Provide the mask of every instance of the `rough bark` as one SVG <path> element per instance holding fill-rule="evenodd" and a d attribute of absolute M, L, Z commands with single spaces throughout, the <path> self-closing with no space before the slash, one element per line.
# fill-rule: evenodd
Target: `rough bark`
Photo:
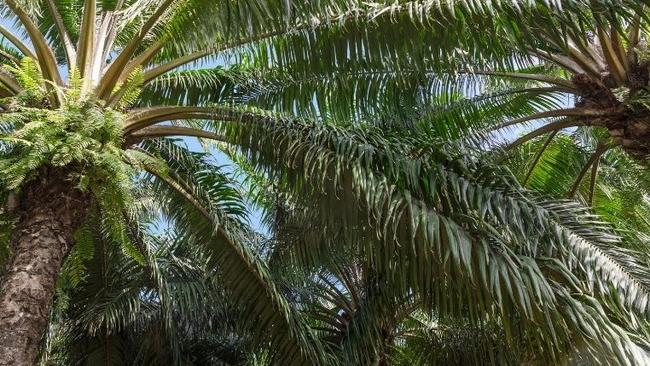
<path fill-rule="evenodd" d="M 602 81 L 595 80 L 584 74 L 573 75 L 572 81 L 581 98 L 574 104 L 578 107 L 597 109 L 608 112 L 602 117 L 585 119 L 585 125 L 597 126 L 606 128 L 613 141 L 620 146 L 632 157 L 641 161 L 646 161 L 650 155 L 650 118 L 645 107 L 641 108 L 633 104 L 627 105 L 618 100 L 612 89 Z M 630 90 L 634 92 L 648 85 L 649 81 L 648 65 L 635 67 L 628 86 Z"/>
<path fill-rule="evenodd" d="M 0 286 L 0 366 L 30 366 L 34 364 L 38 351 L 39 344 L 46 328 L 56 281 L 61 267 L 73 245 L 73 233 L 81 225 L 89 205 L 89 196 L 75 188 L 75 184 L 68 180 L 67 172 L 61 169 L 43 168 L 37 179 L 29 183 L 24 187 L 17 210 L 18 221 L 11 243 L 12 254 L 6 265 L 5 273 Z"/>
<path fill-rule="evenodd" d="M 631 156 L 639 160 L 644 161 L 650 156 L 650 117 L 643 116 L 641 117 L 631 117 L 622 122 L 617 121 L 608 126 L 608 131 L 614 142 L 618 144 Z"/>

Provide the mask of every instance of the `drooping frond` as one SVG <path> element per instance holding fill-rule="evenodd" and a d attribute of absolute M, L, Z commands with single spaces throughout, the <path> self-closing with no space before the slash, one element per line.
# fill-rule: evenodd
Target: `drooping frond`
<path fill-rule="evenodd" d="M 433 155 L 414 160 L 403 157 L 418 154 L 415 150 L 399 150 L 403 145 L 367 129 L 354 133 L 331 127 L 319 127 L 281 120 L 277 123 L 254 125 L 239 123 L 229 125 L 242 148 L 249 152 L 249 157 L 268 174 L 280 174 L 302 193 L 324 201 L 318 208 L 323 227 L 335 230 L 353 229 L 362 230 L 368 246 L 364 250 L 371 264 L 383 270 L 393 255 L 408 268 L 430 268 L 426 261 L 441 261 L 446 272 L 430 274 L 439 276 L 452 275 L 456 282 L 467 276 L 474 281 L 487 281 L 481 296 L 488 298 L 469 300 L 488 305 L 492 300 L 504 317 L 509 317 L 506 309 L 511 309 L 524 318 L 534 319 L 535 298 L 541 296 L 545 307 L 561 299 L 564 306 L 576 306 L 584 300 L 572 298 L 558 286 L 574 286 L 579 280 L 544 257 L 559 256 L 568 268 L 582 269 L 585 278 L 597 268 L 603 280 L 619 286 L 620 294 L 631 304 L 639 302 L 642 312 L 646 312 L 648 288 L 633 266 L 616 274 L 628 277 L 623 282 L 605 274 L 602 265 L 576 267 L 572 258 L 598 255 L 600 261 L 617 264 L 610 268 L 625 268 L 624 264 L 606 253 L 593 249 L 615 239 L 609 233 L 587 227 L 592 221 L 576 208 L 560 216 L 564 207 L 527 197 L 503 177 L 482 173 L 451 159 L 435 163 L 442 157 Z M 436 304 L 430 289 L 434 286 L 433 278 L 405 268 L 403 280 L 425 298 L 424 304 Z M 543 276 L 552 268 L 554 273 L 567 277 L 560 283 L 551 282 Z M 540 283 L 539 294 L 523 283 Z M 340 213 L 336 218 L 325 213 L 335 209 Z M 593 317 L 602 310 L 594 309 L 594 313 L 582 313 L 587 317 Z M 626 287 L 634 282 L 635 291 Z M 393 147 L 402 153 L 391 153 Z M 374 173 L 380 166 L 383 173 Z M 368 240 L 376 236 L 380 241 Z M 580 327 L 580 332 L 591 332 Z M 506 288 L 501 290 L 501 280 Z"/>
<path fill-rule="evenodd" d="M 0 135 L 0 204 L 0 262 L 13 227 L 12 201 L 44 165 L 67 170 L 72 186 L 90 192 L 92 211 L 65 266 L 43 349 L 43 363 L 59 349 L 73 350 L 60 362 L 164 364 L 191 364 L 185 354 L 202 350 L 194 362 L 313 364 L 445 363 L 458 351 L 457 340 L 471 345 L 460 359 L 472 364 L 490 357 L 491 363 L 560 362 L 576 357 L 575 348 L 606 362 L 633 363 L 647 342 L 650 289 L 647 254 L 649 201 L 645 159 L 649 153 L 647 48 L 648 0 L 458 1 L 422 0 L 393 2 L 258 0 L 7 0 L 0 4 Z M 243 191 L 250 189 L 248 199 L 264 211 L 270 233 L 254 233 Z M 214 148 L 225 149 L 244 176 L 232 179 Z M 190 145 L 197 137 L 208 154 L 193 153 L 170 136 L 183 136 Z M 576 202 L 549 198 L 531 190 L 593 204 L 596 215 Z M 508 163 L 514 174 L 496 165 Z M 615 222 L 615 230 L 600 217 Z"/>
<path fill-rule="evenodd" d="M 204 180 L 213 180 L 213 175 L 203 173 L 182 160 L 192 156 L 163 140 L 157 144 L 152 142 L 145 145 L 149 153 L 162 158 L 168 162 L 168 171 L 155 170 L 152 166 L 147 169 L 153 174 L 160 197 L 164 197 L 167 215 L 173 219 L 177 228 L 191 236 L 196 245 L 206 246 L 210 249 L 212 260 L 224 277 L 232 292 L 232 299 L 249 310 L 254 315 L 257 339 L 263 340 L 270 336 L 268 340 L 277 348 L 274 352 L 275 357 L 291 364 L 302 364 L 314 362 L 324 365 L 326 356 L 319 347 L 316 338 L 306 338 L 311 334 L 303 320 L 289 306 L 275 287 L 264 266 L 250 249 L 251 236 L 243 226 L 229 218 L 231 206 L 221 207 L 224 203 L 216 200 L 218 196 L 214 182 L 210 184 Z M 214 187 L 204 191 L 195 191 L 202 187 Z"/>

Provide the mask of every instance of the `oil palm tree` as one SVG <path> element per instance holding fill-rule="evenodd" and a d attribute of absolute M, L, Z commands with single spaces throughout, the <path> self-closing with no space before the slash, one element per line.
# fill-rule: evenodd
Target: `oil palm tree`
<path fill-rule="evenodd" d="M 647 130 L 645 93 L 647 84 L 647 3 L 643 1 L 570 1 L 517 1 L 507 4 L 496 1 L 447 2 L 429 1 L 400 2 L 389 5 L 375 3 L 364 10 L 373 20 L 368 24 L 346 24 L 337 32 L 326 29 L 288 35 L 283 43 L 270 43 L 271 50 L 261 53 L 260 64 L 279 64 L 258 75 L 261 90 L 251 94 L 249 103 L 272 103 L 282 110 L 296 110 L 322 118 L 414 125 L 433 139 L 441 135 L 452 141 L 476 149 L 492 148 L 497 141 L 513 155 L 528 154 L 526 160 L 519 156 L 518 174 L 523 184 L 541 189 L 539 172 L 547 170 L 538 166 L 547 150 L 556 151 L 556 162 L 568 167 L 557 174 L 571 177 L 545 175 L 548 182 L 560 178 L 563 183 L 551 188 L 552 193 L 571 199 L 576 198 L 589 205 L 604 191 L 597 192 L 602 183 L 610 186 L 613 173 L 647 193 Z M 637 199 L 635 221 L 643 221 L 647 203 Z M 300 50 L 283 55 L 278 51 L 289 44 Z M 600 165 L 605 160 L 618 161 L 612 170 Z M 575 146 L 572 151 L 559 152 L 561 146 Z M 572 144 L 557 140 L 567 136 L 571 138 Z M 537 148 L 531 149 L 530 141 L 537 141 Z"/>
<path fill-rule="evenodd" d="M 91 365 L 98 364 L 127 365 L 136 364 L 159 365 L 181 364 L 186 365 L 242 365 L 256 349 L 249 344 L 244 322 L 237 320 L 245 317 L 229 300 L 228 293 L 219 282 L 219 277 L 209 264 L 207 249 L 190 245 L 174 232 L 154 235 L 143 228 L 140 234 L 144 264 L 122 252 L 118 246 L 91 225 L 82 230 L 83 234 L 65 265 L 58 283 L 55 303 L 46 335 L 39 356 L 39 365 Z"/>
<path fill-rule="evenodd" d="M 414 1 L 387 5 L 380 3 L 369 5 L 365 12 L 373 18 L 369 24 L 345 24 L 336 32 L 325 29 L 288 35 L 282 42 L 269 43 L 270 51 L 260 52 L 261 64 L 277 65 L 255 75 L 263 88 L 250 96 L 249 103 L 272 104 L 284 111 L 299 111 L 324 120 L 352 120 L 384 126 L 399 125 L 450 148 L 471 149 L 488 161 L 498 160 L 508 164 L 524 186 L 558 197 L 580 201 L 616 225 L 627 241 L 619 244 L 647 253 L 649 194 L 646 148 L 648 123 L 644 97 L 647 84 L 647 3 L 643 1 L 518 1 L 507 3 L 491 1 L 448 2 Z M 298 52 L 279 55 L 287 46 L 300 47 Z M 640 262 L 647 263 L 647 255 L 639 255 Z"/>
<path fill-rule="evenodd" d="M 639 357 L 640 329 L 650 296 L 646 266 L 636 253 L 618 247 L 622 243 L 612 230 L 579 205 L 562 201 L 548 201 L 522 188 L 510 174 L 489 164 L 478 164 L 468 153 L 438 143 L 458 126 L 415 123 L 410 130 L 398 121 L 415 121 L 409 109 L 425 114 L 419 102 L 432 93 L 430 72 L 419 67 L 405 73 L 403 62 L 442 67 L 453 66 L 454 56 L 482 56 L 460 52 L 455 39 L 441 42 L 440 26 L 423 27 L 421 22 L 440 14 L 465 35 L 457 39 L 477 46 L 496 45 L 485 40 L 485 29 L 464 27 L 477 9 L 483 16 L 476 22 L 506 26 L 508 17 L 556 8 L 526 4 L 499 7 L 503 14 L 466 2 L 441 6 L 437 3 L 372 4 L 351 2 L 227 2 L 219 5 L 206 0 L 127 1 L 3 1 L 2 14 L 13 23 L 2 23 L 2 148 L 3 235 L 11 248 L 0 292 L 0 365 L 29 365 L 35 359 L 60 268 L 74 246 L 75 234 L 93 216 L 106 234 L 135 260 L 146 262 L 136 234 L 135 193 L 146 185 L 184 240 L 211 248 L 211 258 L 234 302 L 252 317 L 251 342 L 264 345 L 275 363 L 325 365 L 339 360 L 372 361 L 383 359 L 372 327 L 357 326 L 362 336 L 331 344 L 309 321 L 291 290 L 270 272 L 263 253 L 253 251 L 251 233 L 214 166 L 170 140 L 168 136 L 187 136 L 219 141 L 235 149 L 232 157 L 275 187 L 281 187 L 304 236 L 294 236 L 287 250 L 304 263 L 320 263 L 336 251 L 355 253 L 386 282 L 388 305 L 409 296 L 417 297 L 426 313 L 457 314 L 467 308 L 476 323 L 498 321 L 510 343 L 525 333 L 522 349 L 558 361 L 564 357 L 567 344 L 582 344 L 587 351 L 624 363 Z M 475 61 L 487 64 L 493 56 L 507 66 L 522 58 L 503 44 Z M 610 20 L 628 19 L 637 2 L 618 1 L 603 16 Z M 566 13 L 576 16 L 591 14 L 589 5 L 570 1 Z M 643 152 L 643 144 L 628 144 L 626 151 L 637 158 Z M 487 112 L 473 126 L 497 120 Z M 377 79 L 377 61 L 390 77 Z M 411 85 L 418 93 L 393 94 Z M 407 42 L 394 36 L 406 32 L 414 36 Z M 500 71 L 477 71 L 473 74 L 499 75 Z M 527 102 L 515 111 L 524 111 L 536 102 Z M 458 96 L 452 89 L 440 101 Z M 432 43 L 425 35 L 438 29 Z M 332 85 L 317 92 L 325 79 Z M 427 42 L 414 48 L 424 33 Z"/>
<path fill-rule="evenodd" d="M 132 253 L 136 252 L 129 236 L 127 222 L 134 174 L 139 170 L 152 175 L 177 198 L 185 197 L 175 214 L 176 224 L 193 226 L 197 232 L 193 239 L 219 243 L 225 251 L 217 256 L 231 267 L 227 272 L 237 292 L 255 295 L 246 302 L 260 315 L 259 322 L 287 337 L 275 337 L 281 356 L 298 363 L 313 357 L 312 361 L 320 358 L 301 322 L 293 317 L 259 263 L 245 245 L 244 234 L 236 223 L 229 226 L 221 204 L 211 205 L 205 197 L 214 193 L 210 176 L 193 171 L 201 166 L 184 165 L 173 146 L 136 146 L 139 142 L 149 138 L 172 135 L 198 136 L 219 139 L 214 133 L 190 127 L 191 121 L 182 126 L 158 125 L 162 122 L 216 119 L 244 124 L 261 122 L 268 118 L 258 113 L 243 113 L 230 105 L 214 106 L 210 97 L 220 90 L 215 88 L 198 96 L 180 83 L 168 83 L 164 90 L 154 87 L 141 93 L 142 89 L 168 76 L 168 72 L 199 58 L 221 54 L 259 39 L 286 32 L 293 27 L 305 26 L 304 20 L 313 15 L 325 19 L 326 10 L 306 4 L 294 6 L 285 12 L 283 4 L 250 3 L 231 7 L 229 3 L 218 7 L 207 1 L 167 1 L 162 3 L 147 1 L 8 1 L 1 4 L 5 21 L 0 28 L 3 35 L 2 56 L 3 131 L 2 162 L 4 213 L 14 219 L 6 221 L 5 229 L 12 231 L 9 256 L 0 294 L 0 332 L 1 364 L 26 365 L 33 363 L 45 324 L 59 268 L 73 246 L 73 235 L 92 211 L 101 213 L 107 229 Z M 214 88 L 215 80 L 201 79 L 204 88 Z M 299 347 L 290 346 L 295 341 L 304 344 Z"/>
<path fill-rule="evenodd" d="M 335 150 L 348 151 L 345 158 L 315 153 L 313 145 L 285 153 L 279 152 L 275 159 L 258 162 L 262 167 L 286 162 L 301 169 L 306 160 L 309 176 L 296 171 L 272 176 L 278 179 L 270 187 L 282 186 L 284 182 L 313 188 L 280 196 L 285 207 L 273 216 L 278 221 L 278 258 L 270 258 L 284 268 L 307 268 L 295 282 L 304 285 L 317 275 L 316 285 L 309 285 L 317 295 L 315 301 L 298 289 L 288 297 L 306 298 L 306 308 L 312 310 L 315 326 L 342 364 L 392 363 L 396 357 L 395 351 L 414 352 L 411 365 L 421 356 L 425 362 L 449 362 L 431 337 L 427 354 L 417 352 L 419 337 L 408 343 L 400 333 L 409 322 L 409 314 L 431 316 L 434 321 L 425 323 L 434 329 L 438 325 L 449 326 L 451 336 L 464 328 L 477 334 L 464 336 L 479 341 L 476 350 L 466 350 L 466 362 L 492 362 L 496 364 L 524 362 L 557 363 L 576 358 L 576 348 L 605 358 L 610 351 L 588 349 L 595 344 L 578 340 L 590 331 L 563 316 L 581 307 L 578 317 L 600 329 L 612 329 L 605 323 L 612 321 L 628 330 L 633 339 L 647 331 L 645 303 L 639 308 L 620 294 L 633 294 L 617 284 L 618 291 L 604 283 L 579 290 L 571 295 L 564 291 L 569 283 L 586 283 L 614 269 L 592 272 L 595 268 L 619 262 L 627 278 L 640 285 L 645 279 L 643 258 L 607 240 L 616 237 L 585 209 L 569 201 L 547 201 L 520 189 L 508 173 L 487 172 L 485 162 L 478 170 L 462 158 L 422 157 L 430 143 L 422 140 L 419 148 L 414 148 L 415 136 L 406 150 L 400 150 L 384 137 L 388 131 L 364 130 L 357 135 L 345 134 L 348 143 L 334 144 Z M 348 168 L 338 172 L 341 185 L 350 184 L 348 189 L 328 189 L 329 184 L 320 182 L 332 166 Z M 361 289 L 349 289 L 359 284 L 342 270 L 352 257 L 361 261 Z M 540 301 L 540 309 L 557 301 L 559 308 L 552 319 L 542 320 L 545 310 L 526 310 L 528 301 Z M 536 284 L 548 285 L 545 300 L 530 298 L 526 293 Z M 630 354 L 626 360 L 610 360 L 614 363 L 644 363 Z M 401 158 L 384 160 L 387 146 Z M 330 134 L 325 138 L 324 150 L 333 145 Z M 553 341 L 553 334 L 568 337 L 566 341 Z M 328 213 L 336 208 L 339 215 L 332 217 Z M 553 219 L 538 221 L 537 214 Z M 342 256 L 343 263 L 328 264 Z M 416 332 L 427 334 L 426 328 L 417 328 Z M 632 319 L 638 326 L 623 325 Z M 581 263 L 575 267 L 570 257 Z M 285 146 L 298 146 L 293 140 Z M 275 170 L 264 170 L 266 177 Z M 508 221 L 507 230 L 500 222 Z M 322 155 L 331 157 L 323 163 Z"/>

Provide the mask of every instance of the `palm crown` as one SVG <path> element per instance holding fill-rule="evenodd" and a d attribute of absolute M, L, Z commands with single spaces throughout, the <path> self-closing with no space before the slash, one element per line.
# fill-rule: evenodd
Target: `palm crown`
<path fill-rule="evenodd" d="M 569 126 L 605 127 L 611 140 L 598 144 L 588 169 L 615 143 L 636 160 L 647 158 L 648 121 L 643 117 L 643 57 L 642 6 L 625 0 L 594 6 L 578 1 L 565 2 L 564 7 L 526 2 L 492 6 L 492 2 L 365 4 L 338 2 L 237 1 L 218 4 L 206 0 L 124 1 L 4 1 L 2 10 L 15 26 L 1 25 L 3 106 L 2 185 L 8 220 L 3 229 L 14 232 L 0 302 L 7 314 L 0 322 L 0 335 L 21 324 L 16 337 L 0 336 L 4 364 L 28 364 L 34 359 L 57 274 L 80 228 L 100 233 L 146 267 L 146 246 L 139 244 L 137 224 L 144 213 L 162 212 L 186 242 L 210 248 L 209 263 L 218 270 L 233 302 L 254 316 L 258 330 L 250 333 L 255 344 L 268 345 L 269 357 L 284 364 L 382 363 L 398 336 L 394 330 L 425 319 L 483 328 L 496 327 L 523 359 L 545 357 L 554 362 L 566 358 L 570 343 L 623 362 L 639 358 L 650 293 L 644 258 L 627 248 L 613 229 L 575 202 L 548 200 L 523 188 L 510 172 L 459 150 L 487 131 L 543 118 L 560 117 L 516 141 L 516 145 Z M 225 142 L 221 146 L 262 187 L 258 204 L 275 209 L 274 250 L 253 251 L 254 236 L 242 216 L 242 199 L 217 167 L 167 137 L 188 136 Z M 494 94 L 465 100 L 475 82 L 482 87 L 490 77 L 523 81 L 496 83 Z M 310 275 L 294 284 L 273 271 L 276 260 Z M 535 109 L 557 105 L 553 96 L 567 93 L 580 96 L 574 108 Z M 19 283 L 26 273 L 37 280 L 38 302 Z M 355 262 L 331 263 L 332 253 L 348 253 Z M 143 191 L 157 204 L 149 211 L 138 202 Z M 267 199 L 268 191 L 283 196 L 284 203 Z M 360 271 L 358 280 L 350 280 L 347 267 Z M 321 298 L 309 292 L 326 287 L 328 296 Z M 239 64 L 233 68 L 211 67 L 213 63 Z M 485 38 L 488 28 L 500 37 Z M 469 75 L 465 84 L 454 75 Z"/>

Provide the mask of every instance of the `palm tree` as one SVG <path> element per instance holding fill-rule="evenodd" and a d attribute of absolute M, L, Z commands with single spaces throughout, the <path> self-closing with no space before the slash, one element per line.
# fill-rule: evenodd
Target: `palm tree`
<path fill-rule="evenodd" d="M 400 331 L 405 314 L 421 311 L 437 320 L 429 325 L 448 324 L 478 330 L 491 329 L 484 342 L 479 342 L 474 360 L 496 364 L 524 362 L 555 363 L 576 357 L 576 348 L 604 357 L 612 351 L 588 349 L 595 344 L 578 340 L 588 334 L 592 326 L 608 332 L 622 325 L 633 339 L 645 333 L 645 303 L 639 309 L 619 295 L 633 293 L 617 285 L 618 291 L 603 283 L 567 293 L 568 283 L 591 283 L 591 278 L 619 273 L 643 287 L 645 264 L 631 252 L 606 243 L 616 236 L 583 208 L 569 201 L 545 201 L 517 188 L 513 178 L 506 173 L 485 172 L 485 163 L 478 171 L 462 159 L 423 156 L 429 141 L 419 141 L 420 145 L 411 145 L 396 156 L 421 158 L 387 159 L 383 152 L 393 141 L 380 136 L 387 131 L 366 130 L 356 135 L 345 134 L 346 143 L 323 143 L 353 156 L 344 158 L 331 154 L 317 154 L 312 146 L 300 148 L 260 163 L 264 166 L 288 161 L 300 169 L 305 163 L 311 174 L 292 172 L 274 176 L 279 184 L 291 182 L 299 187 L 317 187 L 316 192 L 295 190 L 281 196 L 288 209 L 280 209 L 274 219 L 280 219 L 277 262 L 281 268 L 308 268 L 296 281 L 301 284 L 318 275 L 314 293 L 321 294 L 323 300 L 307 301 L 306 309 L 313 309 L 316 326 L 343 364 L 385 363 L 394 358 L 392 350 L 404 344 Z M 363 273 L 371 272 L 372 286 L 362 285 L 360 290 L 349 289 L 356 284 L 340 267 L 327 264 L 341 255 L 345 266 L 351 258 L 360 258 Z M 338 172 L 341 185 L 350 184 L 348 189 L 329 190 L 321 176 L 333 167 L 347 167 Z M 541 309 L 555 302 L 552 318 L 543 320 L 545 310 L 530 310 L 526 304 Z M 446 364 L 432 341 L 430 359 Z M 574 314 L 591 325 L 584 329 L 566 314 Z M 542 284 L 541 300 L 531 293 L 536 284 Z M 611 360 L 615 363 L 635 362 L 631 354 L 629 360 Z M 622 273 L 609 266 L 620 262 Z M 297 141 L 285 141 L 286 146 L 297 146 Z M 624 325 L 633 318 L 638 326 Z M 498 337 L 507 340 L 503 345 L 494 340 Z M 479 331 L 468 338 L 481 339 Z M 538 222 L 537 213 L 548 218 Z M 582 264 L 575 266 L 570 258 L 576 259 Z M 336 218 L 327 214 L 338 209 Z M 554 340 L 554 334 L 567 340 Z M 294 265 L 287 266 L 284 257 Z"/>
<path fill-rule="evenodd" d="M 144 186 L 186 242 L 207 247 L 224 286 L 243 313 L 250 314 L 250 343 L 264 345 L 271 359 L 280 364 L 310 364 L 386 362 L 392 337 L 374 337 L 399 323 L 372 322 L 415 298 L 426 316 L 438 315 L 482 328 L 496 322 L 511 346 L 555 363 L 566 358 L 568 345 L 579 345 L 589 352 L 624 363 L 638 358 L 650 293 L 647 268 L 637 253 L 620 248 L 621 239 L 582 206 L 565 201 L 549 201 L 523 188 L 511 174 L 490 164 L 478 164 L 472 155 L 439 142 L 460 129 L 455 125 L 397 123 L 414 120 L 410 111 L 437 117 L 419 103 L 432 92 L 439 78 L 421 66 L 430 64 L 442 71 L 467 55 L 457 47 L 459 40 L 488 51 L 475 62 L 488 65 L 492 56 L 506 66 L 523 59 L 507 45 L 485 39 L 485 30 L 507 26 L 509 18 L 556 9 L 548 6 L 504 5 L 495 10 L 482 7 L 483 2 L 438 6 L 437 2 L 390 4 L 343 2 L 242 1 L 217 4 L 207 0 L 123 1 L 3 1 L 2 11 L 15 25 L 2 24 L 2 151 L 3 234 L 11 249 L 0 291 L 0 365 L 29 365 L 36 359 L 60 268 L 74 246 L 75 232 L 97 219 L 102 232 L 138 262 L 146 263 L 137 235 L 136 192 Z M 360 336 L 331 339 L 331 328 L 311 324 L 294 291 L 271 272 L 264 253 L 252 250 L 254 240 L 237 203 L 211 164 L 167 137 L 190 136 L 226 143 L 235 161 L 282 194 L 302 235 L 289 235 L 288 258 L 311 266 L 326 263 L 333 253 L 351 253 L 375 273 L 371 285 L 382 284 L 376 302 L 348 329 L 358 329 Z M 629 19 L 641 11 L 635 2 L 618 1 L 602 16 L 609 20 Z M 427 38 L 433 28 L 418 22 L 431 19 L 449 23 L 451 32 Z M 588 6 L 572 1 L 565 11 L 581 20 L 591 13 Z M 540 93 L 558 93 L 556 84 L 571 89 L 560 77 L 532 77 L 552 85 Z M 631 143 L 625 150 L 636 158 L 643 154 L 643 143 Z M 475 127 L 498 119 L 494 111 L 473 122 Z M 484 70 L 473 74 L 511 77 L 510 72 Z M 436 100 L 458 99 L 454 89 Z M 533 100 L 514 109 L 518 113 L 529 110 Z M 479 18 L 472 29 L 463 19 Z M 404 92 L 411 85 L 418 95 Z M 569 117 L 584 117 L 575 110 Z"/>
<path fill-rule="evenodd" d="M 3 129 L 2 189 L 6 215 L 14 217 L 4 224 L 5 231 L 11 231 L 11 255 L 7 261 L 0 294 L 0 344 L 2 365 L 27 365 L 33 362 L 46 323 L 55 282 L 62 264 L 73 246 L 74 233 L 91 213 L 99 211 L 108 231 L 130 252 L 136 252 L 128 231 L 133 176 L 139 171 L 147 172 L 168 191 L 158 199 L 175 200 L 175 224 L 194 228 L 193 239 L 221 246 L 216 254 L 234 285 L 235 298 L 250 297 L 246 302 L 258 317 L 258 321 L 281 335 L 273 338 L 282 357 L 297 363 L 321 358 L 303 324 L 293 316 L 256 259 L 245 245 L 245 233 L 239 224 L 228 224 L 229 207 L 207 200 L 213 192 L 213 177 L 194 170 L 203 168 L 181 159 L 173 145 L 137 145 L 141 140 L 170 135 L 192 136 L 219 139 L 214 133 L 192 127 L 192 120 L 212 119 L 245 124 L 263 122 L 270 117 L 254 112 L 243 113 L 230 105 L 214 106 L 217 80 L 206 77 L 197 80 L 191 72 L 180 71 L 172 76 L 213 91 L 197 95 L 193 89 L 170 79 L 170 71 L 199 59 L 217 55 L 305 24 L 311 14 L 325 20 L 325 10 L 305 4 L 288 9 L 302 15 L 295 21 L 284 9 L 284 2 L 273 5 L 253 2 L 232 8 L 228 3 L 218 7 L 208 1 L 166 1 L 161 3 L 146 1 L 9 1 L 1 3 L 2 13 L 13 24 L 3 23 L 2 63 Z M 166 121 L 184 121 L 174 125 L 159 125 Z"/>
<path fill-rule="evenodd" d="M 540 179 L 538 163 L 547 161 L 553 149 L 557 154 L 556 162 L 567 166 L 558 176 L 546 176 L 548 182 L 560 178 L 563 182 L 550 190 L 566 198 L 578 198 L 590 206 L 598 196 L 601 184 L 616 188 L 611 179 L 635 180 L 628 185 L 647 191 L 648 120 L 646 99 L 648 22 L 646 1 L 609 1 L 597 2 L 570 0 L 566 1 L 517 1 L 509 4 L 493 1 L 450 2 L 445 5 L 437 1 L 415 1 L 386 6 L 378 3 L 365 10 L 374 20 L 368 25 L 347 25 L 338 32 L 327 31 L 294 35 L 264 55 L 262 63 L 276 61 L 282 65 L 260 76 L 264 91 L 254 94 L 252 102 L 263 104 L 271 101 L 284 110 L 294 110 L 335 119 L 415 124 L 433 138 L 440 135 L 471 148 L 485 149 L 489 139 L 499 141 L 513 155 L 519 155 L 526 146 L 527 159 L 520 161 L 519 179 L 530 188 L 542 188 Z M 638 199 L 634 220 L 641 222 L 648 204 Z M 292 54 L 276 56 L 287 43 L 301 48 Z M 560 147 L 571 145 L 560 139 L 569 136 L 575 149 L 558 153 Z M 327 45 L 325 52 L 311 44 Z M 335 73 L 324 65 L 336 65 Z M 613 170 L 601 165 L 608 160 Z M 648 226 L 644 224 L 640 227 L 647 232 Z M 530 149 L 532 140 L 538 143 Z"/>
<path fill-rule="evenodd" d="M 255 351 L 248 344 L 243 321 L 237 319 L 246 317 L 229 300 L 228 293 L 219 282 L 219 277 L 209 264 L 207 248 L 193 247 L 174 232 L 154 235 L 143 228 L 139 236 L 143 247 L 144 265 L 121 251 L 120 246 L 89 226 L 66 262 L 58 283 L 55 304 L 46 336 L 39 357 L 39 365 L 145 364 L 150 365 L 181 364 L 185 365 L 240 364 L 249 357 L 248 350 Z"/>

